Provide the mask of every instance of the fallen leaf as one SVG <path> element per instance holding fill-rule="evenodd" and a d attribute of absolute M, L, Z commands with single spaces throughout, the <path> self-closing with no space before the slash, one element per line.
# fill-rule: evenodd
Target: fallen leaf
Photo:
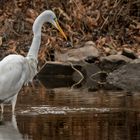
<path fill-rule="evenodd" d="M 0 35 L 0 46 L 2 46 L 2 37 Z"/>

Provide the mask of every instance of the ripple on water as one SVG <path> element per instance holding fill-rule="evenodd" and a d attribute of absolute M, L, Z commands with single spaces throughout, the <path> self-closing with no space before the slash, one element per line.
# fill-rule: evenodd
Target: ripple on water
<path fill-rule="evenodd" d="M 43 114 L 62 114 L 73 113 L 77 113 L 92 112 L 90 111 L 103 113 L 105 112 L 109 112 L 110 110 L 110 108 L 86 108 L 82 107 L 78 108 L 71 108 L 66 106 L 62 107 L 58 107 L 44 106 L 40 106 L 36 107 L 30 107 L 29 109 L 22 111 L 21 110 L 21 114 L 28 114 L 32 115 Z"/>

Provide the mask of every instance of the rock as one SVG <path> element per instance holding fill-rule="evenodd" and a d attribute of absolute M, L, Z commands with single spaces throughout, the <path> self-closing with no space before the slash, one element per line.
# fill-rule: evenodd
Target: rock
<path fill-rule="evenodd" d="M 60 52 L 60 51 L 58 52 L 57 50 L 55 53 L 55 60 L 63 62 L 67 62 L 69 61 L 73 62 L 77 62 L 85 60 L 88 60 L 90 57 L 90 60 L 94 61 L 94 58 L 95 60 L 98 56 L 99 58 L 99 53 L 95 46 L 95 43 L 91 41 L 87 41 L 89 42 L 86 42 L 84 46 L 79 48 L 74 48 L 65 50 Z"/>
<path fill-rule="evenodd" d="M 86 79 L 84 85 L 83 83 L 83 87 L 85 87 L 91 90 L 99 89 L 99 83 L 101 82 L 101 78 L 100 73 L 101 69 L 95 64 L 87 64 L 83 66 L 82 69 L 83 70 L 87 73 L 84 74 L 86 75 Z"/>
<path fill-rule="evenodd" d="M 45 66 L 40 70 L 37 76 L 44 86 L 48 88 L 54 88 L 63 87 L 67 87 L 71 86 L 76 82 L 73 79 L 73 73 L 75 73 L 75 71 L 72 67 L 70 63 L 56 62 L 47 62 Z M 81 71 L 82 68 L 81 65 L 75 64 L 73 64 L 73 67 L 80 71 Z M 75 75 L 75 78 L 77 75 L 79 74 Z"/>
<path fill-rule="evenodd" d="M 72 77 L 65 77 L 51 76 L 46 76 L 45 78 L 41 77 L 39 77 L 39 79 L 43 85 L 47 88 L 53 88 L 66 87 L 70 87 L 76 82 L 74 81 L 73 81 Z"/>
<path fill-rule="evenodd" d="M 83 65 L 81 67 L 80 73 L 81 72 L 83 76 L 83 79 L 80 84 L 81 84 L 81 87 L 91 89 L 89 90 L 94 90 L 99 88 L 99 85 L 101 81 L 101 77 L 100 74 L 101 76 L 100 72 L 101 70 L 96 64 L 92 63 L 92 64 L 87 63 L 83 63 Z M 73 74 L 73 80 L 76 82 L 80 81 L 82 78 L 82 76 L 78 73 L 80 72 L 75 71 Z"/>
<path fill-rule="evenodd" d="M 97 89 L 100 81 L 101 81 L 101 77 L 99 72 L 101 71 L 99 67 L 95 64 L 94 63 L 90 64 L 85 62 L 82 62 L 77 64 L 58 62 L 47 62 L 45 66 L 41 69 L 37 76 L 42 82 L 45 86 L 50 87 L 54 87 L 69 86 L 78 82 L 80 83 L 76 84 L 78 86 L 80 85 L 81 87 L 93 89 Z M 47 83 L 46 80 L 43 79 L 47 79 Z M 56 82 L 53 82 L 54 81 Z M 82 82 L 79 82 L 80 81 Z"/>
<path fill-rule="evenodd" d="M 75 69 L 74 71 L 69 63 L 57 62 L 47 62 L 45 66 L 39 71 L 38 76 L 41 77 L 45 77 L 50 76 L 54 77 L 52 76 L 61 77 L 72 76 L 73 72 L 75 72 Z M 77 64 L 73 64 L 74 67 L 79 70 L 81 69 L 81 66 Z"/>
<path fill-rule="evenodd" d="M 137 59 L 138 57 L 131 49 L 125 48 L 124 48 L 122 52 L 122 56 L 123 55 L 129 58 L 133 59 Z"/>
<path fill-rule="evenodd" d="M 118 88 L 122 89 L 126 91 L 140 91 L 140 59 L 138 59 L 134 60 L 134 61 L 123 66 L 109 74 L 107 78 L 107 82 L 112 85 Z"/>
<path fill-rule="evenodd" d="M 93 74 L 94 75 L 95 73 L 99 73 L 97 72 L 101 71 L 99 67 L 95 64 L 91 64 L 85 63 L 82 65 L 81 64 L 81 69 L 80 70 L 84 77 L 85 78 L 91 78 Z M 77 72 L 76 70 L 73 74 L 73 78 L 75 81 L 79 81 L 81 77 L 82 76 L 76 77 L 78 76 L 74 76 L 78 73 Z M 92 77 L 94 78 L 98 81 L 101 81 L 99 79 L 99 75 L 98 74 Z"/>
<path fill-rule="evenodd" d="M 132 59 L 128 58 L 125 56 L 118 54 L 116 55 L 110 55 L 105 57 L 101 57 L 100 60 L 100 64 L 99 64 L 101 69 L 106 71 L 110 72 L 117 69 L 123 65 L 132 61 Z"/>
<path fill-rule="evenodd" d="M 121 62 L 119 61 L 127 62 L 125 63 L 131 62 L 131 59 L 128 58 L 122 55 L 108 55 L 110 56 L 103 57 L 102 56 L 100 60 L 103 61 L 101 62 L 106 61 L 116 63 Z"/>

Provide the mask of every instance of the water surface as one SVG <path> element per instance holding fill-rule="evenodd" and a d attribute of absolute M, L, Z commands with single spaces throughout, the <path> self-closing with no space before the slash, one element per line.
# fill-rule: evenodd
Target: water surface
<path fill-rule="evenodd" d="M 5 113 L 0 123 L 0 140 L 126 140 L 124 139 L 133 140 L 140 140 L 140 93 L 134 93 L 133 95 L 123 92 L 118 92 L 104 91 L 102 90 L 94 92 L 89 92 L 85 89 L 72 89 L 68 87 L 47 88 L 39 82 L 34 82 L 34 84 L 28 86 L 23 88 L 18 96 L 18 100 L 16 108 L 16 115 L 11 117 L 11 109 L 9 105 L 5 109 Z"/>

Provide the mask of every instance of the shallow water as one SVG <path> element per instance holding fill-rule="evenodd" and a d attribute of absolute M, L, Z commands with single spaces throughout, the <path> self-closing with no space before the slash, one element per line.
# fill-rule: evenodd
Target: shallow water
<path fill-rule="evenodd" d="M 89 92 L 85 89 L 72 89 L 68 87 L 51 88 L 47 88 L 39 82 L 35 82 L 34 84 L 23 88 L 18 96 L 18 100 L 16 108 L 16 112 L 15 116 L 11 116 L 11 109 L 8 105 L 5 109 L 5 113 L 2 120 L 0 122 L 0 140 L 126 140 L 140 140 L 140 93 L 136 93 L 132 95 L 124 92 L 99 91 L 95 92 Z"/>

